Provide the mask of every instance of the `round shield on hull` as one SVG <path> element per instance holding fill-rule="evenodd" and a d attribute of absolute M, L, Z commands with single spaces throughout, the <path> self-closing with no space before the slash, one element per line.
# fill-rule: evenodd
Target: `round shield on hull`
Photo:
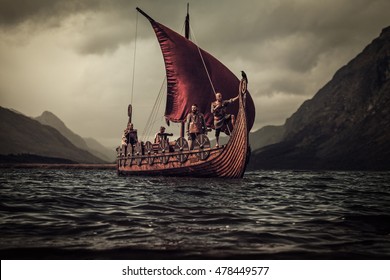
<path fill-rule="evenodd" d="M 168 141 L 165 140 L 160 142 L 159 147 L 160 159 L 162 163 L 167 164 L 169 160 L 169 155 L 165 155 L 168 153 L 169 153 L 169 145 Z"/>
<path fill-rule="evenodd" d="M 154 161 L 154 158 L 153 153 L 154 155 L 153 147 L 152 143 L 149 141 L 147 141 L 144 146 L 144 153 L 147 157 L 147 161 L 149 165 L 153 165 Z"/>
<path fill-rule="evenodd" d="M 177 140 L 174 148 L 176 153 L 178 153 L 176 156 L 176 157 L 181 163 L 185 162 L 188 158 L 188 154 L 182 152 L 185 152 L 189 150 L 189 146 L 187 140 L 183 137 L 181 137 L 177 139 Z"/>
<path fill-rule="evenodd" d="M 210 153 L 208 150 L 206 152 L 205 149 L 210 149 L 210 142 L 207 136 L 203 134 L 201 134 L 196 137 L 194 146 L 194 150 L 198 150 L 200 151 L 196 153 L 196 155 L 199 159 L 203 160 L 207 159 Z"/>

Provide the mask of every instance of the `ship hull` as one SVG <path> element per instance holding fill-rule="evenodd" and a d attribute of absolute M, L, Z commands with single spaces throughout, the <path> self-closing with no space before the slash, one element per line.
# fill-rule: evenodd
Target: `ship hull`
<path fill-rule="evenodd" d="M 182 152 L 171 152 L 163 154 L 128 156 L 124 154 L 118 154 L 117 161 L 117 171 L 119 175 L 162 176 L 208 177 L 223 178 L 242 178 L 244 174 L 250 154 L 248 138 L 248 133 L 244 98 L 240 93 L 239 104 L 239 109 L 234 127 L 229 140 L 227 144 L 221 147 L 201 150 L 194 150 Z M 182 163 L 179 159 L 180 155 L 185 155 L 187 160 Z M 199 153 L 207 153 L 208 157 L 203 160 Z"/>

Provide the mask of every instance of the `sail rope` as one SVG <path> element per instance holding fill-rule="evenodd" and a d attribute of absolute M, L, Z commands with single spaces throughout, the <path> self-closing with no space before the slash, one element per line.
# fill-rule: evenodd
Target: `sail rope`
<path fill-rule="evenodd" d="M 136 55 L 137 40 L 138 26 L 138 10 L 136 13 L 136 20 L 135 31 L 134 46 L 133 63 L 132 83 L 132 87 L 131 94 L 130 104 L 134 103 L 133 102 L 134 89 L 135 79 Z"/>
<path fill-rule="evenodd" d="M 191 25 L 190 31 L 194 40 L 195 44 L 197 48 L 203 64 L 203 66 L 207 75 L 209 81 L 211 86 L 214 93 L 215 95 L 216 93 L 216 91 L 214 87 L 213 83 L 209 74 L 209 72 L 205 63 L 203 56 L 201 52 L 201 50 L 198 45 L 195 34 L 193 31 L 193 29 Z"/>
<path fill-rule="evenodd" d="M 158 95 L 153 106 L 152 111 L 148 118 L 147 122 L 142 133 L 142 141 L 146 142 L 146 141 L 151 139 L 152 135 L 152 129 L 157 120 L 158 113 L 160 109 L 163 98 L 165 96 L 165 92 L 164 87 L 166 84 L 166 77 L 165 77 L 160 88 L 159 94 Z"/>

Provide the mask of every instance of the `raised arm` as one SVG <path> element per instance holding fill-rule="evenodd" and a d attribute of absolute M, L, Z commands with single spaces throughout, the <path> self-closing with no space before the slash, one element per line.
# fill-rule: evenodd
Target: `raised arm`
<path fill-rule="evenodd" d="M 238 100 L 239 96 L 238 94 L 236 97 L 232 98 L 229 100 L 230 102 L 231 103 L 237 100 Z"/>

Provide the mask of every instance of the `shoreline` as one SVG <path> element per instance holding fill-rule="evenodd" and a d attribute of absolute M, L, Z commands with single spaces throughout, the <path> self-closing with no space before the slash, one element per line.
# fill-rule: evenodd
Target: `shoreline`
<path fill-rule="evenodd" d="M 81 164 L 77 163 L 73 164 L 66 164 L 60 163 L 56 164 L 54 163 L 50 164 L 46 163 L 1 163 L 0 165 L 0 169 L 21 169 L 25 168 L 30 169 L 87 169 L 85 170 L 92 169 L 112 169 L 112 170 L 116 169 L 116 165 L 115 163 L 111 164 Z"/>

